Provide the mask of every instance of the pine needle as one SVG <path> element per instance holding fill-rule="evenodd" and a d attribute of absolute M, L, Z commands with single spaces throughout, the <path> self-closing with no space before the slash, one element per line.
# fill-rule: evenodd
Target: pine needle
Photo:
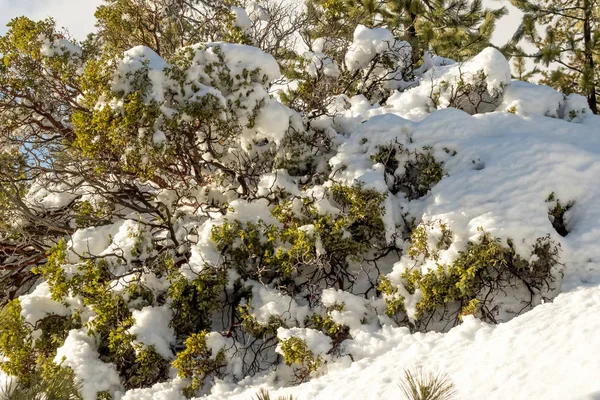
<path fill-rule="evenodd" d="M 416 375 L 409 370 L 404 370 L 404 379 L 399 385 L 408 400 L 450 400 L 456 397 L 455 387 L 447 375 L 438 373 L 437 374 L 429 373 L 425 373 L 420 369 Z"/>

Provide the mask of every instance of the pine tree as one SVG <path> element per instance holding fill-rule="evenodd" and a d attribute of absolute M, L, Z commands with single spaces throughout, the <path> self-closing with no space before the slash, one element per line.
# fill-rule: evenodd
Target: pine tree
<path fill-rule="evenodd" d="M 338 41 L 345 37 L 350 38 L 353 31 L 350 27 L 362 24 L 371 27 L 385 27 L 394 33 L 398 38 L 402 38 L 410 43 L 413 49 L 413 61 L 416 66 L 422 59 L 425 50 L 437 55 L 461 61 L 478 53 L 484 48 L 490 46 L 490 40 L 497 20 L 506 14 L 506 8 L 492 9 L 483 8 L 481 0 L 388 0 L 384 1 L 368 0 L 308 0 L 309 13 L 314 13 L 311 38 L 335 36 Z"/>
<path fill-rule="evenodd" d="M 574 92 L 586 96 L 590 108 L 594 113 L 598 113 L 598 102 L 597 98 L 600 94 L 600 70 L 597 66 L 600 61 L 600 6 L 594 0 L 513 0 L 512 4 L 524 12 L 523 21 L 511 40 L 505 48 L 507 54 L 530 58 L 543 67 L 541 83 L 547 84 L 567 94 Z M 522 38 L 537 48 L 536 53 L 528 54 L 518 45 Z M 543 35 L 539 32 L 542 27 L 546 27 Z"/>
<path fill-rule="evenodd" d="M 429 51 L 439 56 L 451 58 L 458 61 L 464 60 L 478 53 L 484 48 L 490 46 L 490 40 L 497 20 L 506 14 L 506 8 L 502 7 L 495 10 L 484 8 L 481 0 L 389 0 L 384 11 L 385 20 L 388 25 L 401 27 L 404 31 L 405 38 L 414 48 L 418 57 L 422 57 L 422 51 Z"/>

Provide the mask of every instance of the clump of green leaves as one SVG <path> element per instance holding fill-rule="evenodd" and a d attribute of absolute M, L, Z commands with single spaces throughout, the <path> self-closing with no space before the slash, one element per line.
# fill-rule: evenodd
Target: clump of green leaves
<path fill-rule="evenodd" d="M 405 311 L 404 302 L 405 298 L 398 293 L 398 287 L 393 284 L 390 279 L 385 276 L 381 276 L 378 288 L 379 292 L 384 296 L 386 304 L 386 315 L 392 317 L 397 315 Z"/>
<path fill-rule="evenodd" d="M 420 257 L 424 259 L 430 258 L 436 261 L 439 259 L 439 252 L 448 249 L 452 243 L 453 239 L 453 234 L 452 232 L 445 223 L 438 221 L 430 221 L 432 222 L 423 223 L 417 226 L 412 232 L 410 237 L 411 245 L 408 250 L 408 254 L 412 259 L 416 259 Z M 435 244 L 432 246 L 430 242 L 431 231 L 435 229 L 438 231 L 437 237 L 433 238 Z"/>
<path fill-rule="evenodd" d="M 449 266 L 438 265 L 437 269 L 423 273 L 420 268 L 405 271 L 403 275 L 407 290 L 412 293 L 418 288 L 423 298 L 417 303 L 417 311 L 420 317 L 431 314 L 451 303 L 458 302 L 465 313 L 479 311 L 477 315 L 486 321 L 497 322 L 492 307 L 494 295 L 509 288 L 521 288 L 530 294 L 530 305 L 534 296 L 552 288 L 556 278 L 556 268 L 558 264 L 559 247 L 552 242 L 549 236 L 538 238 L 532 252 L 536 257 L 531 261 L 527 261 L 517 254 L 512 241 L 508 241 L 504 246 L 498 238 L 494 238 L 488 233 L 482 232 L 477 242 L 469 242 L 466 249 L 460 252 L 458 257 Z"/>
<path fill-rule="evenodd" d="M 12 380 L 4 387 L 0 388 L 0 400 L 31 400 L 36 399 L 71 400 L 82 400 L 83 398 L 80 393 L 81 387 L 80 383 L 75 383 L 74 379 L 73 372 L 70 368 L 66 368 L 52 364 L 44 366 L 42 369 L 37 368 L 27 381 L 17 380 Z"/>
<path fill-rule="evenodd" d="M 279 349 L 284 358 L 284 362 L 289 366 L 295 366 L 295 374 L 299 384 L 309 379 L 310 375 L 316 372 L 323 364 L 323 358 L 319 355 L 315 355 L 308 347 L 305 340 L 295 337 L 290 337 L 290 338 L 279 341 Z"/>
<path fill-rule="evenodd" d="M 572 200 L 563 205 L 560 200 L 556 198 L 553 191 L 548 197 L 546 201 L 550 207 L 548 213 L 548 215 L 553 227 L 557 233 L 564 237 L 568 235 L 569 231 L 568 231 L 566 226 L 564 217 L 566 212 L 570 210 L 574 206 L 575 202 Z"/>
<path fill-rule="evenodd" d="M 184 388 L 184 393 L 187 397 L 191 397 L 202 387 L 205 380 L 209 377 L 218 375 L 220 370 L 225 364 L 225 353 L 222 349 L 216 354 L 212 354 L 211 350 L 207 347 L 206 338 L 206 330 L 200 333 L 190 335 L 185 342 L 185 349 L 179 352 L 176 359 L 171 365 L 178 370 L 178 376 L 185 378 L 192 378 L 191 384 Z"/>
<path fill-rule="evenodd" d="M 391 192 L 394 194 L 401 192 L 405 193 L 408 199 L 412 200 L 425 196 L 435 184 L 436 184 L 444 177 L 443 162 L 438 162 L 432 154 L 432 148 L 428 146 L 423 147 L 422 151 L 411 151 L 397 141 L 385 145 L 381 145 L 377 147 L 377 152 L 370 156 L 373 162 L 384 164 L 385 170 L 385 179 Z M 402 172 L 398 174 L 398 169 L 401 165 L 402 161 Z"/>
<path fill-rule="evenodd" d="M 41 320 L 36 329 L 42 329 L 42 334 L 38 339 L 34 339 L 32 335 L 34 327 L 28 326 L 21 314 L 21 306 L 19 300 L 13 300 L 0 310 L 0 356 L 5 357 L 0 363 L 0 367 L 4 373 L 16 377 L 18 381 L 10 384 L 0 395 L 10 399 L 31 399 L 41 395 L 51 399 L 63 400 L 80 399 L 79 390 L 79 385 L 75 383 L 73 372 L 70 368 L 63 367 L 53 362 L 57 349 L 64 340 L 70 328 L 75 326 L 69 319 L 59 316 L 51 315 Z"/>
<path fill-rule="evenodd" d="M 174 315 L 171 323 L 176 333 L 180 335 L 184 335 L 188 332 L 197 332 L 201 330 L 206 329 L 210 326 L 210 320 L 212 313 L 220 306 L 219 297 L 223 292 L 227 279 L 225 271 L 221 269 L 206 268 L 191 281 L 174 270 L 171 274 L 170 285 L 167 292 L 167 296 L 170 300 L 171 308 Z"/>

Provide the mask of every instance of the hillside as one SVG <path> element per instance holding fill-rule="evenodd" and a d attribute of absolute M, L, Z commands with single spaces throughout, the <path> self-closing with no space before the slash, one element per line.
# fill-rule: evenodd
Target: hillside
<path fill-rule="evenodd" d="M 359 24 L 342 39 L 317 37 L 301 55 L 292 50 L 295 34 L 268 30 L 275 15 L 252 2 L 248 7 L 206 7 L 202 30 L 179 29 L 201 11 L 182 8 L 180 25 L 154 2 L 148 15 L 164 19 L 172 38 L 154 30 L 154 47 L 137 44 L 135 20 L 122 19 L 119 8 L 98 8 L 104 31 L 82 43 L 68 40 L 50 21 L 15 20 L 0 41 L 0 265 L 0 389 L 25 398 L 126 400 L 251 399 L 262 388 L 275 397 L 292 394 L 294 399 L 402 399 L 399 386 L 404 370 L 440 373 L 456 385 L 456 399 L 600 399 L 599 373 L 600 245 L 600 118 L 588 108 L 590 98 L 511 78 L 510 64 L 499 49 L 481 46 L 476 53 L 461 46 L 461 61 L 435 56 L 384 28 Z M 472 28 L 462 31 L 464 40 L 492 34 Z M 323 29 L 316 13 L 313 35 Z M 124 2 L 135 10 L 148 5 Z"/>

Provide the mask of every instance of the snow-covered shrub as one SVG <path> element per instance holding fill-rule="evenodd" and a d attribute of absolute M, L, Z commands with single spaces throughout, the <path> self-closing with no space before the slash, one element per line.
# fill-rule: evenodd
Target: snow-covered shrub
<path fill-rule="evenodd" d="M 0 43 L 1 62 L 0 131 L 0 263 L 10 271 L 9 287 L 6 323 L 0 329 L 1 368 L 24 384 L 46 368 L 81 384 L 82 398 L 151 396 L 164 390 L 191 398 L 258 374 L 283 384 L 302 382 L 367 353 L 359 348 L 366 338 L 394 324 L 418 330 L 445 330 L 473 316 L 491 322 L 503 321 L 554 295 L 560 273 L 557 237 L 542 236 L 552 230 L 543 198 L 537 204 L 544 220 L 532 231 L 512 229 L 514 241 L 508 241 L 498 223 L 474 237 L 472 231 L 489 211 L 457 200 L 446 182 L 459 178 L 469 182 L 495 167 L 492 153 L 471 146 L 497 134 L 486 128 L 483 117 L 523 121 L 523 117 L 500 112 L 475 116 L 467 115 L 495 110 L 510 82 L 506 62 L 497 51 L 489 48 L 470 61 L 458 63 L 428 55 L 421 68 L 414 68 L 414 50 L 388 29 L 352 26 L 350 41 L 342 53 L 331 48 L 328 38 L 311 38 L 311 49 L 300 57 L 275 58 L 255 47 L 221 42 L 186 43 L 180 48 L 159 50 L 158 45 L 126 47 L 117 35 L 89 42 L 81 49 L 57 34 L 49 21 L 38 24 L 19 19 Z M 224 8 L 225 17 L 245 34 L 276 17 L 255 5 L 240 9 Z M 281 79 L 280 64 L 296 80 L 275 99 L 273 83 Z M 484 188 L 496 200 L 503 192 L 511 181 Z M 565 207 L 558 203 L 549 212 L 559 223 Z M 137 34 L 138 26 L 126 24 L 120 33 Z M 472 168 L 476 158 L 490 167 Z M 577 98 L 571 98 L 573 112 L 579 107 Z M 36 280 L 33 291 L 25 284 Z M 132 1 L 113 1 L 124 6 Z"/>
<path fill-rule="evenodd" d="M 559 235 L 563 236 L 567 236 L 568 232 L 565 222 L 565 214 L 574 206 L 575 202 L 572 200 L 563 205 L 560 200 L 556 198 L 553 191 L 548 197 L 546 201 L 549 206 L 548 215 L 553 227 Z"/>
<path fill-rule="evenodd" d="M 498 50 L 490 47 L 471 59 L 458 63 L 436 65 L 432 63 L 429 69 L 421 72 L 418 86 L 410 88 L 403 92 L 397 92 L 388 100 L 388 104 L 405 114 L 417 114 L 419 110 L 426 115 L 439 108 L 456 108 L 471 114 L 484 113 L 494 111 L 502 102 L 504 90 L 511 82 L 510 67 L 508 62 Z"/>
<path fill-rule="evenodd" d="M 211 377 L 218 376 L 220 370 L 226 362 L 224 349 L 212 349 L 207 343 L 206 331 L 198 334 L 193 334 L 186 339 L 185 344 L 185 349 L 178 354 L 177 359 L 173 362 L 173 366 L 178 370 L 178 376 L 185 378 L 192 378 L 192 383 L 184 389 L 184 393 L 190 397 L 200 388 L 203 386 L 205 380 Z"/>
<path fill-rule="evenodd" d="M 387 312 L 400 320 L 407 318 L 417 330 L 438 329 L 443 330 L 458 323 L 462 315 L 475 315 L 480 319 L 496 323 L 506 320 L 512 314 L 517 314 L 536 305 L 544 298 L 551 297 L 558 288 L 556 281 L 562 274 L 559 259 L 559 246 L 547 236 L 538 238 L 529 259 L 524 259 L 515 252 L 513 242 L 509 240 L 506 244 L 483 231 L 477 241 L 469 242 L 464 250 L 459 251 L 455 259 L 446 264 L 440 262 L 439 251 L 448 249 L 452 242 L 452 234 L 442 223 L 438 232 L 430 236 L 428 226 L 422 224 L 413 231 L 408 255 L 414 262 L 414 266 L 408 267 L 400 274 L 399 288 L 394 286 L 389 277 L 382 280 L 380 289 L 386 298 Z"/>

